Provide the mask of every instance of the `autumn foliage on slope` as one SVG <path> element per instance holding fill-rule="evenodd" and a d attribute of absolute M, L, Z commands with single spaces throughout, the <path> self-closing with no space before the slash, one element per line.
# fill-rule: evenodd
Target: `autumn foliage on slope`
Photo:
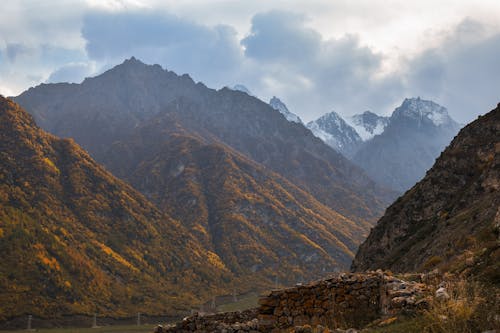
<path fill-rule="evenodd" d="M 199 246 L 182 225 L 158 210 L 138 192 L 112 175 L 92 160 L 89 155 L 71 140 L 59 139 L 40 130 L 28 114 L 11 101 L 0 96 L 0 251 L 2 258 L 0 265 L 0 320 L 25 313 L 48 317 L 71 313 L 89 314 L 96 312 L 106 315 L 121 316 L 131 315 L 139 311 L 150 313 L 175 313 L 210 297 L 209 292 L 222 293 L 224 281 L 230 281 L 230 273 L 220 265 L 218 257 Z"/>

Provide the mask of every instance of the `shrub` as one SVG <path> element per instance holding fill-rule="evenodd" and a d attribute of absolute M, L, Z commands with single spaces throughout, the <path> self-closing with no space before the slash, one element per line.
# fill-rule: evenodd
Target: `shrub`
<path fill-rule="evenodd" d="M 447 289 L 450 296 L 449 300 L 438 301 L 436 300 L 429 309 L 424 314 L 424 322 L 427 323 L 423 332 L 434 333 L 445 333 L 452 332 L 457 333 L 480 332 L 493 329 L 498 328 L 500 324 L 497 314 L 500 313 L 500 302 L 497 289 L 492 291 L 477 283 L 460 280 L 449 284 Z"/>

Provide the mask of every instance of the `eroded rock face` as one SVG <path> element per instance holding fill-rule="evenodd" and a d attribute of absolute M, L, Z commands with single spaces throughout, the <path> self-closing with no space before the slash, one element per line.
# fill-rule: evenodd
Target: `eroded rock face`
<path fill-rule="evenodd" d="M 463 128 L 422 180 L 388 208 L 365 242 L 361 245 L 352 265 L 353 271 L 362 271 L 372 269 L 388 269 L 394 272 L 427 271 L 437 268 L 449 269 L 454 267 L 489 281 L 498 283 L 500 250 L 498 246 L 498 235 L 500 196 L 500 106 Z M 466 267 L 461 269 L 460 263 L 466 263 Z"/>

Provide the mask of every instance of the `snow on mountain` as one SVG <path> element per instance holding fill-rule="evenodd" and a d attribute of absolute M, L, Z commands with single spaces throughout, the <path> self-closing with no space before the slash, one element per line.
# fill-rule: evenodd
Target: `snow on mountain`
<path fill-rule="evenodd" d="M 370 140 L 364 142 L 351 159 L 360 166 L 374 179 L 390 188 L 403 192 L 410 188 L 425 175 L 426 171 L 432 166 L 435 160 L 458 132 L 461 126 L 449 116 L 447 109 L 434 102 L 417 98 L 404 99 L 402 104 L 394 110 L 383 131 L 378 135 L 373 136 Z"/>
<path fill-rule="evenodd" d="M 391 117 L 391 122 L 403 118 L 409 120 L 413 120 L 417 126 L 430 125 L 438 127 L 454 127 L 458 124 L 450 117 L 446 108 L 432 101 L 425 100 L 418 98 L 410 98 L 405 99 L 401 106 L 396 109 Z"/>
<path fill-rule="evenodd" d="M 286 105 L 278 98 L 274 96 L 273 96 L 269 102 L 269 105 L 273 108 L 278 111 L 285 116 L 285 118 L 289 121 L 298 123 L 303 124 L 303 123 L 299 116 L 289 111 Z"/>
<path fill-rule="evenodd" d="M 359 135 L 363 141 L 369 140 L 375 136 L 381 134 L 384 130 L 388 123 L 389 119 L 390 118 L 381 116 L 369 111 L 365 111 L 364 113 L 355 115 L 347 118 L 348 123 L 354 128 Z"/>
<path fill-rule="evenodd" d="M 340 115 L 335 112 L 331 112 L 326 114 L 314 121 L 309 122 L 307 126 L 313 133 L 316 136 L 336 150 L 348 157 L 352 156 L 362 142 L 362 140 L 360 136 L 353 127 L 348 124 Z"/>

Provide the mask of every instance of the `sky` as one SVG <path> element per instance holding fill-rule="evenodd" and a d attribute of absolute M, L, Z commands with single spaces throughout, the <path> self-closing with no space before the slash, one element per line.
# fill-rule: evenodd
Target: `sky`
<path fill-rule="evenodd" d="M 448 108 L 451 116 L 461 123 L 466 123 L 494 108 L 500 100 L 500 1 L 496 0 L 307 0 L 78 0 L 17 0 L 3 3 L 0 13 L 0 94 L 12 97 L 39 83 L 80 82 L 86 77 L 95 76 L 133 56 L 149 64 L 158 64 L 179 74 L 187 73 L 194 79 L 214 88 L 243 84 L 256 96 L 266 101 L 275 95 L 306 122 L 333 110 L 346 117 L 368 110 L 387 116 L 409 96 L 432 100 Z"/>

